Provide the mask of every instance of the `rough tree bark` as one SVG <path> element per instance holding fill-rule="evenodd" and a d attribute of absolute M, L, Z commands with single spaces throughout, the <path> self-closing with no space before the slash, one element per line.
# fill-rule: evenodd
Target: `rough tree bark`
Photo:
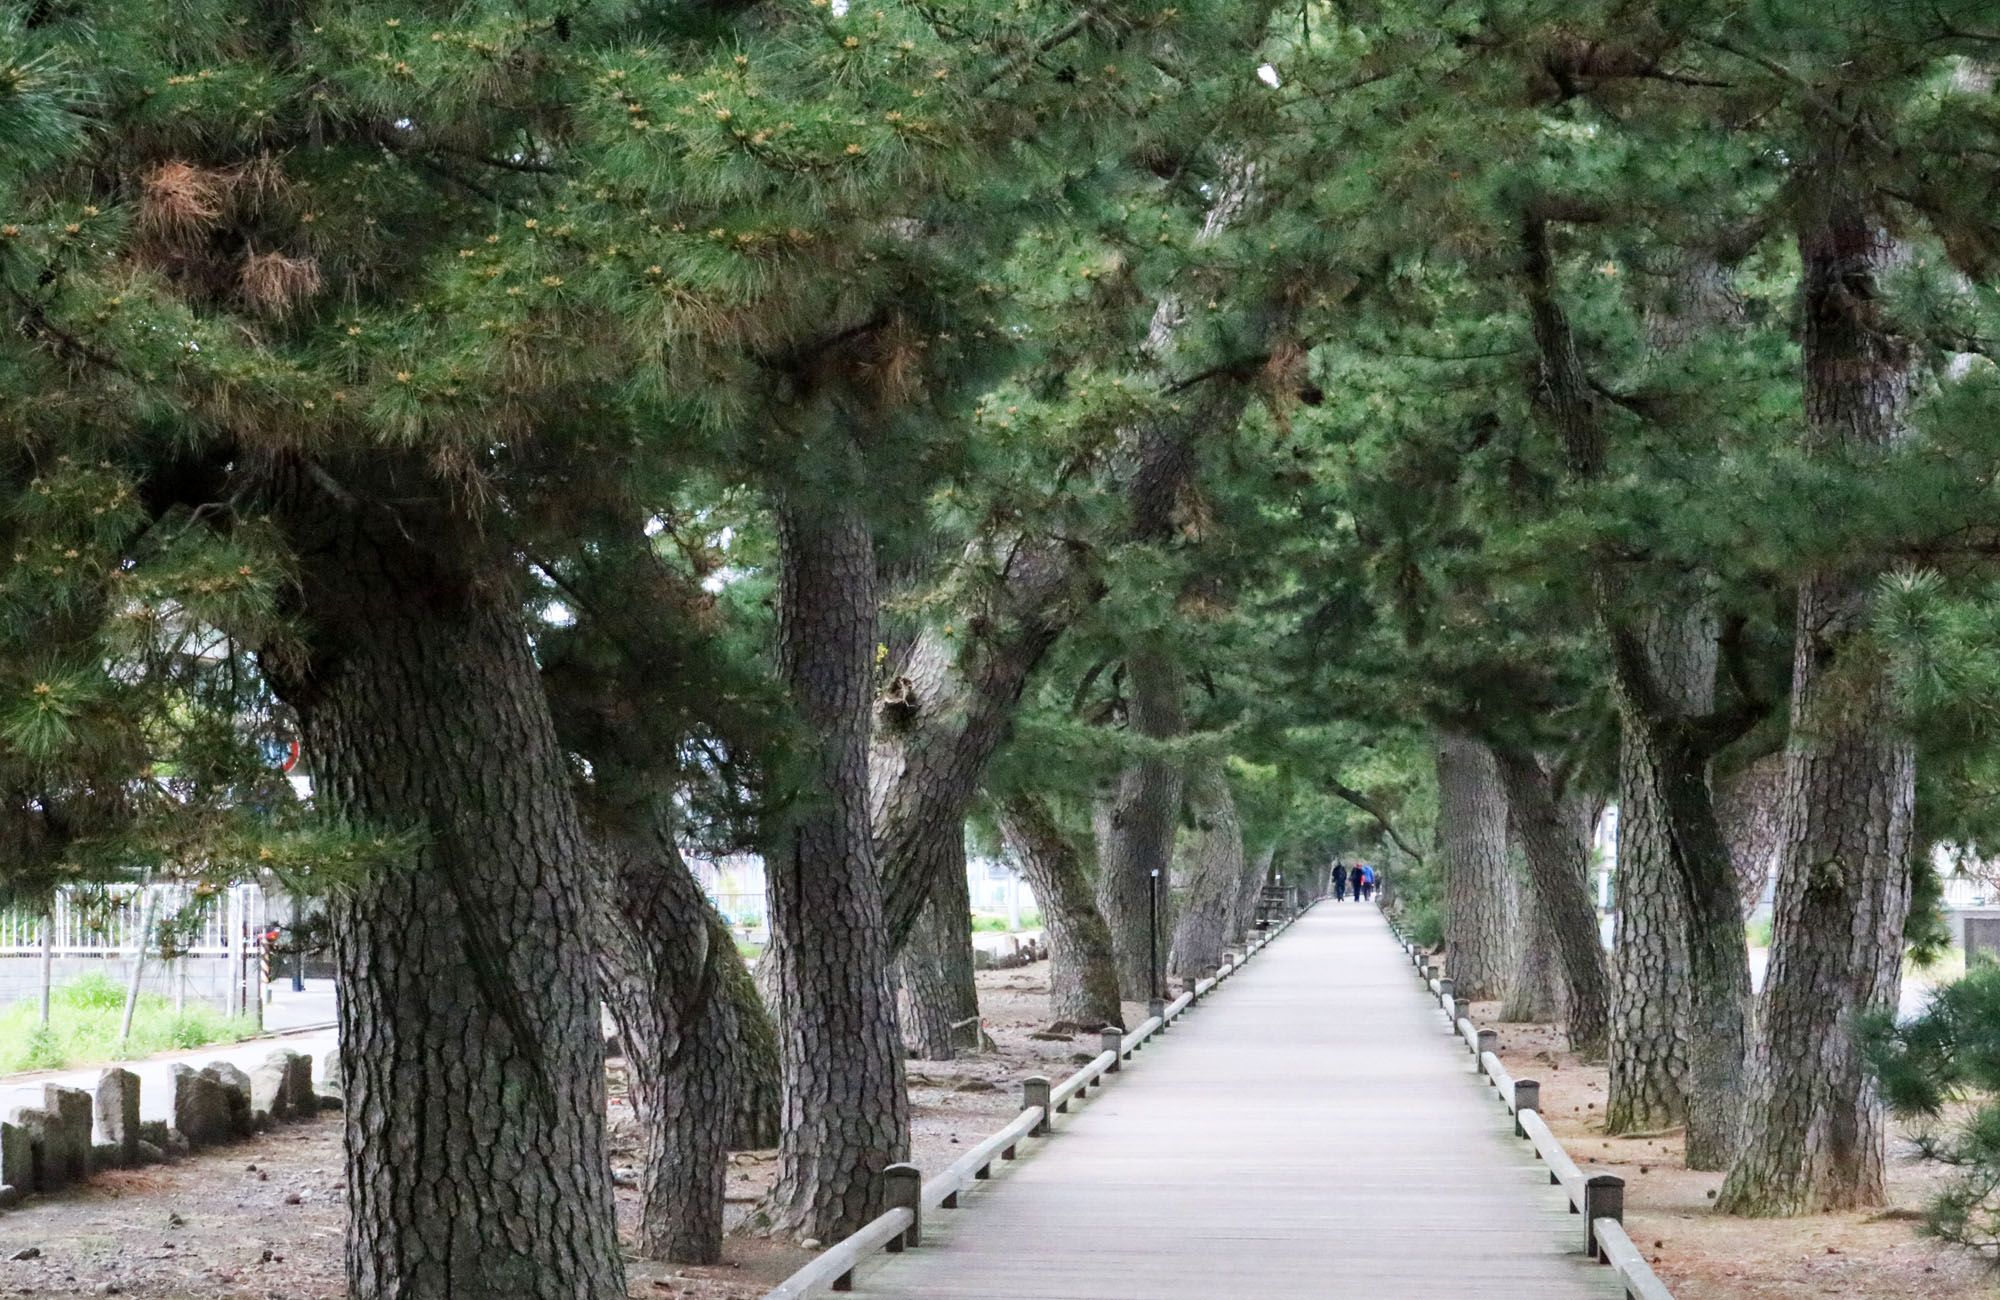
<path fill-rule="evenodd" d="M 1185 890 L 1179 902 L 1168 959 L 1170 974 L 1189 978 L 1220 964 L 1224 947 L 1230 938 L 1247 874 L 1241 824 L 1225 770 L 1218 760 L 1196 762 L 1186 781 L 1186 798 L 1194 824 L 1193 833 L 1184 839 L 1182 859 L 1187 869 Z"/>
<path fill-rule="evenodd" d="M 905 1045 L 911 1054 L 926 1060 L 952 1060 L 961 1046 L 981 1047 L 984 1036 L 978 1024 L 979 1011 L 971 931 L 970 901 L 962 824 L 958 827 L 956 865 L 944 867 L 935 877 L 932 895 L 898 958 L 901 1022 Z M 957 1029 L 969 1019 L 972 1025 Z"/>
<path fill-rule="evenodd" d="M 592 865 L 510 578 L 511 564 L 420 470 L 386 454 L 369 463 L 339 466 L 337 498 L 299 464 L 274 473 L 273 513 L 299 558 L 299 608 L 305 643 L 264 655 L 271 684 L 298 713 L 318 799 L 331 813 L 368 832 L 411 836 L 394 861 L 355 879 L 328 901 L 343 997 L 348 1291 L 359 1300 L 609 1299 L 625 1294 L 603 1137 L 606 1098 L 592 951 Z"/>
<path fill-rule="evenodd" d="M 1129 762 L 1119 775 L 1117 786 L 1099 806 L 1097 818 L 1098 904 L 1111 933 L 1121 992 L 1126 999 L 1143 1002 L 1158 993 L 1159 977 L 1154 954 L 1155 924 L 1163 948 L 1171 926 L 1166 887 L 1179 819 L 1182 785 L 1181 763 L 1164 754 L 1147 754 Z M 1147 645 L 1127 654 L 1128 725 L 1134 733 L 1154 742 L 1180 736 L 1184 726 L 1181 673 L 1171 657 L 1157 646 Z M 1159 917 L 1154 916 L 1154 875 L 1160 882 Z"/>
<path fill-rule="evenodd" d="M 1520 907 L 1513 870 L 1508 855 L 1508 805 L 1491 751 L 1475 738 L 1442 730 L 1435 737 L 1434 763 L 1438 789 L 1437 850 L 1443 874 L 1446 906 L 1445 938 L 1447 967 L 1458 991 L 1469 999 L 1504 999 L 1519 962 Z"/>
<path fill-rule="evenodd" d="M 1531 879 L 1518 879 L 1520 915 L 1522 919 L 1518 964 L 1498 1017 L 1505 1023 L 1557 1023 L 1564 1018 L 1561 981 L 1554 928 L 1546 909 L 1541 905 Z"/>
<path fill-rule="evenodd" d="M 1124 1022 L 1110 932 L 1096 906 L 1080 851 L 1039 795 L 1016 793 L 999 803 L 999 821 L 1004 840 L 1030 885 L 1049 935 L 1051 954 L 1051 1011 L 1058 1026 L 1084 1031 Z"/>
<path fill-rule="evenodd" d="M 1564 987 L 1563 997 L 1568 1041 L 1579 1054 L 1591 1058 L 1603 1053 L 1608 1032 L 1610 991 L 1604 953 L 1588 883 L 1588 836 L 1578 834 L 1573 817 L 1566 816 L 1544 770 L 1533 756 L 1512 746 L 1494 745 L 1494 752 L 1511 819 L 1520 837 L 1536 899 L 1549 923 Z"/>
<path fill-rule="evenodd" d="M 1227 946 L 1240 946 L 1246 941 L 1256 920 L 1257 905 L 1270 874 L 1279 846 L 1275 839 L 1245 857 L 1244 868 L 1233 904 Z"/>
<path fill-rule="evenodd" d="M 743 1037 L 758 1030 L 742 1023 L 728 974 L 745 975 L 731 935 L 688 870 L 673 839 L 671 812 L 663 796 L 640 809 L 590 809 L 590 822 L 604 876 L 600 891 L 597 953 L 603 996 L 619 1029 L 626 1060 L 631 1102 L 643 1136 L 639 1246 L 649 1256 L 681 1263 L 712 1263 L 720 1258 L 729 1133 L 738 1103 L 735 1071 Z"/>
<path fill-rule="evenodd" d="M 890 950 L 868 816 L 868 734 L 877 615 L 876 574 L 868 523 L 852 503 L 827 493 L 814 501 L 790 494 L 779 502 L 778 666 L 810 745 L 798 798 L 776 825 L 765 855 L 771 910 L 771 943 L 764 960 L 772 964 L 783 1073 L 783 1109 L 777 1180 L 765 1204 L 773 1228 L 829 1242 L 849 1235 L 884 1208 L 883 1168 L 907 1158 L 909 1117 L 901 1046 L 889 976 Z"/>
<path fill-rule="evenodd" d="M 1745 1146 L 1722 1186 L 1717 1207 L 1737 1214 L 1797 1214 L 1883 1203 L 1886 1120 L 1854 1033 L 1859 1017 L 1895 1011 L 1900 988 L 1903 932 L 1910 900 L 1915 772 L 1915 752 L 1898 715 L 1892 682 L 1866 636 L 1876 570 L 1864 562 L 1850 569 L 1825 568 L 1807 575 L 1798 596 L 1791 722 L 1784 777 L 1784 831 L 1771 960 L 1745 1118 Z M 1865 456 L 1903 441 L 1913 381 L 1913 349 L 1883 318 L 1882 279 L 1901 254 L 1879 215 L 1854 192 L 1842 158 L 1853 142 L 1841 137 L 1810 162 L 1808 191 L 1796 205 L 1802 283 L 1805 444 L 1809 454 Z"/>
<path fill-rule="evenodd" d="M 1686 1120 L 1689 1083 L 1689 1013 L 1686 920 L 1668 815 L 1669 795 L 1659 783 L 1668 776 L 1652 760 L 1638 733 L 1644 722 L 1633 718 L 1621 732 L 1618 835 L 1617 924 L 1612 961 L 1614 1008 L 1609 1041 L 1609 1085 L 1606 1106 L 1606 1131 L 1619 1134 L 1670 1128 Z M 1663 702 L 1680 718 L 1705 714 L 1713 704 L 1716 627 L 1702 604 L 1688 602 L 1658 611 L 1644 622 L 1639 633 Z"/>
<path fill-rule="evenodd" d="M 1651 971 L 1635 969 L 1633 1024 L 1619 1036 L 1625 1059 L 1613 1061 L 1625 1097 L 1635 1106 L 1672 1095 L 1671 1052 L 1659 1053 L 1653 1036 L 1687 1024 L 1689 1052 L 1687 1160 L 1695 1168 L 1721 1168 L 1733 1154 L 1749 1028 L 1750 983 L 1734 877 L 1708 790 L 1708 761 L 1729 730 L 1712 712 L 1715 670 L 1705 602 L 1692 590 L 1647 631 L 1622 607 L 1608 560 L 1596 575 L 1595 609 L 1610 652 L 1622 719 L 1621 782 L 1638 802 L 1636 902 L 1676 906 L 1680 927 L 1678 955 L 1665 927 L 1640 939 L 1665 949 L 1633 951 L 1635 967 L 1685 957 L 1688 993 L 1684 1013 L 1673 984 L 1644 984 Z M 1523 228 L 1524 284 L 1539 355 L 1536 401 L 1560 435 L 1570 478 L 1587 484 L 1604 477 L 1609 453 L 1601 403 L 1557 295 L 1545 219 L 1531 210 Z M 1684 255 L 1672 275 L 1673 292 L 1648 317 L 1656 357 L 1664 359 L 1737 311 L 1727 272 L 1713 255 Z M 1660 666 L 1682 672 L 1681 681 L 1661 681 Z M 1663 881 L 1671 881 L 1679 897 L 1669 904 Z M 1675 918 L 1647 916 L 1646 925 Z"/>
<path fill-rule="evenodd" d="M 1776 871 L 1783 839 L 1782 796 L 1785 761 L 1782 752 L 1763 756 L 1716 782 L 1716 812 L 1735 870 L 1743 912 L 1746 917 L 1756 910 Z"/>

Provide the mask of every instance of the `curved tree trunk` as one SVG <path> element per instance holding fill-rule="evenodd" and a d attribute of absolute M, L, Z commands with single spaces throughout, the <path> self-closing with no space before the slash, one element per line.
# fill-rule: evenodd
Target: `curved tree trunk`
<path fill-rule="evenodd" d="M 1110 799 L 1098 808 L 1098 905 L 1111 932 L 1121 992 L 1125 999 L 1144 1002 L 1157 994 L 1159 983 L 1155 947 L 1164 948 L 1170 933 L 1166 891 L 1181 803 L 1182 775 L 1179 763 L 1163 755 L 1145 755 L 1127 764 Z M 1129 724 L 1135 733 L 1155 742 L 1179 736 L 1183 728 L 1180 671 L 1168 655 L 1150 645 L 1128 655 Z M 1154 917 L 1154 878 L 1160 881 L 1159 917 Z"/>
<path fill-rule="evenodd" d="M 1675 776 L 1657 764 L 1642 735 L 1646 719 L 1628 716 L 1621 736 L 1616 941 L 1612 958 L 1616 1009 L 1611 1023 L 1606 1127 L 1613 1134 L 1669 1128 L 1689 1118 L 1689 1014 L 1687 925 L 1669 812 L 1672 794 L 1663 786 Z M 1706 714 L 1713 705 L 1717 629 L 1704 604 L 1692 599 L 1676 609 L 1655 612 L 1639 630 L 1659 704 L 1680 719 Z"/>
<path fill-rule="evenodd" d="M 1226 774 L 1220 761 L 1209 760 L 1196 764 L 1187 781 L 1187 798 L 1195 828 L 1184 843 L 1183 860 L 1189 869 L 1185 889 L 1179 902 L 1167 968 L 1176 976 L 1191 979 L 1221 963 L 1222 952 L 1231 935 L 1247 875 L 1241 825 Z"/>
<path fill-rule="evenodd" d="M 1893 684 L 1867 638 L 1874 570 L 1814 571 L 1802 583 L 1798 599 L 1790 736 L 1785 763 L 1784 833 L 1772 952 L 1745 1124 L 1746 1142 L 1721 1191 L 1718 1208 L 1738 1214 L 1795 1214 L 1881 1204 L 1884 1198 L 1885 1120 L 1877 1090 L 1856 1040 L 1856 1023 L 1870 1014 L 1894 1014 L 1900 989 L 1903 932 L 1911 891 L 1915 755 L 1898 713 Z M 1904 439 L 1914 357 L 1908 342 L 1884 329 L 1878 303 L 1883 276 L 1900 254 L 1879 218 L 1845 186 L 1839 139 L 1817 159 L 1814 191 L 1799 205 L 1807 451 L 1819 455 L 1868 454 Z"/>
<path fill-rule="evenodd" d="M 1509 747 L 1495 746 L 1495 755 L 1513 822 L 1519 834 L 1539 905 L 1545 910 L 1563 980 L 1567 1037 L 1573 1049 L 1588 1058 L 1602 1054 L 1608 1032 L 1609 984 L 1596 913 L 1589 894 L 1587 837 L 1554 799 L 1546 774 L 1532 756 Z"/>
<path fill-rule="evenodd" d="M 778 1146 L 782 1103 L 782 1074 L 777 1029 L 750 970 L 740 962 L 720 964 L 721 993 L 734 1007 L 736 1035 L 730 1044 L 730 1071 L 733 1085 L 731 1115 L 725 1143 L 730 1150 L 760 1150 Z"/>
<path fill-rule="evenodd" d="M 1552 1024 L 1563 1020 L 1562 987 L 1553 926 L 1534 889 L 1532 880 L 1520 879 L 1519 883 L 1519 904 L 1522 923 L 1518 963 L 1498 1017 L 1502 1022 Z"/>
<path fill-rule="evenodd" d="M 911 1054 L 927 1060 L 952 1060 L 961 1046 L 983 1048 L 971 932 L 970 902 L 962 824 L 958 829 L 956 865 L 946 867 L 936 877 L 932 896 L 898 960 L 901 990 L 900 1006 L 904 1041 Z"/>
<path fill-rule="evenodd" d="M 1519 901 L 1508 849 L 1507 802 L 1491 752 L 1478 739 L 1442 731 L 1435 740 L 1435 768 L 1438 791 L 1437 842 L 1446 898 L 1446 964 L 1458 992 L 1467 999 L 1504 999 L 1520 960 L 1516 947 L 1520 931 Z"/>
<path fill-rule="evenodd" d="M 1748 916 L 1760 906 L 1767 886 L 1774 880 L 1783 839 L 1782 806 L 1785 761 L 1783 753 L 1762 756 L 1716 784 L 1715 811 L 1735 869 L 1744 916 Z"/>
<path fill-rule="evenodd" d="M 889 976 L 890 950 L 868 816 L 868 733 L 876 622 L 876 576 L 870 532 L 858 509 L 844 500 L 785 498 L 779 505 L 778 669 L 812 745 L 799 797 L 776 824 L 765 856 L 771 909 L 770 977 L 776 990 L 783 1079 L 783 1108 L 777 1180 L 765 1204 L 774 1229 L 831 1242 L 852 1233 L 884 1209 L 883 1169 L 907 1157 L 909 1116 L 900 1040 Z"/>
<path fill-rule="evenodd" d="M 1237 894 L 1232 907 L 1230 926 L 1225 946 L 1239 946 L 1245 943 L 1256 920 L 1257 906 L 1277 855 L 1279 846 L 1275 839 L 1245 857 L 1244 869 L 1237 886 Z M 1194 972 L 1197 976 L 1207 973 L 1203 970 Z"/>
<path fill-rule="evenodd" d="M 591 819 L 603 873 L 597 953 L 604 1000 L 618 1026 L 627 1064 L 631 1101 L 643 1135 L 639 1245 L 643 1254 L 680 1263 L 707 1264 L 720 1259 L 729 1131 L 737 1103 L 733 1060 L 742 1031 L 726 978 L 726 968 L 743 969 L 727 927 L 708 902 L 674 844 L 668 809 L 657 807 L 619 816 L 594 811 Z"/>
<path fill-rule="evenodd" d="M 1077 848 L 1039 795 L 1019 794 L 1003 799 L 998 810 L 1002 835 L 1034 894 L 1048 932 L 1051 952 L 1051 1010 L 1057 1025 L 1083 1031 L 1123 1024 L 1123 1015 L 1110 933 L 1098 910 Z"/>
<path fill-rule="evenodd" d="M 367 1300 L 607 1300 L 625 1294 L 603 1138 L 606 1097 L 591 938 L 592 866 L 505 560 L 442 502 L 393 514 L 387 507 L 331 500 L 301 474 L 281 489 L 274 513 L 299 556 L 304 652 L 265 655 L 266 672 L 301 720 L 304 750 L 322 806 L 350 824 L 412 835 L 389 864 L 358 876 L 328 902 L 343 1000 L 340 1041 L 345 1088 L 348 1293 Z M 342 473 L 342 482 L 384 500 L 428 499 L 435 485 L 386 456 Z"/>

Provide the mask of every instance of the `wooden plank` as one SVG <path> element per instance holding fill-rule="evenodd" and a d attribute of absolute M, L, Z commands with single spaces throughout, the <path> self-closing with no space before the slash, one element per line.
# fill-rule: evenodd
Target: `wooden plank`
<path fill-rule="evenodd" d="M 1033 1139 L 955 1215 L 926 1216 L 922 1248 L 870 1259 L 855 1275 L 853 1295 L 878 1300 L 1140 1300 L 1182 1296 L 1301 1300 L 1352 1294 L 1383 1300 L 1432 1295 L 1477 1295 L 1495 1300 L 1606 1300 L 1619 1294 L 1619 1278 L 1582 1255 L 1575 1220 L 1459 1043 L 1418 987 L 1374 907 L 1326 902 L 1210 994 L 1203 1014 L 1148 1042 L 1143 1067 L 1127 1068 L 1045 1139 Z"/>

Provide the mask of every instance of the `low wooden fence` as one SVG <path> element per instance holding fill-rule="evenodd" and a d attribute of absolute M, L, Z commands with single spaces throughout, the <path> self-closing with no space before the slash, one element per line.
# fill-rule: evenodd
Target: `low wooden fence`
<path fill-rule="evenodd" d="M 1431 956 L 1419 950 L 1392 922 L 1390 926 L 1451 1027 L 1514 1118 L 1516 1135 L 1531 1142 L 1537 1155 L 1547 1167 L 1550 1184 L 1562 1187 L 1572 1212 L 1583 1221 L 1582 1250 L 1616 1271 L 1629 1300 L 1673 1300 L 1672 1294 L 1651 1268 L 1623 1226 L 1625 1180 L 1610 1174 L 1585 1175 L 1549 1128 L 1540 1113 L 1539 1080 L 1512 1079 L 1497 1055 L 1497 1032 L 1477 1028 L 1468 1016 L 1468 1002 L 1456 996 L 1454 985 Z"/>
<path fill-rule="evenodd" d="M 1221 967 L 1170 1002 L 1155 1001 L 1147 1018 L 1129 1034 L 1111 1026 L 1100 1031 L 1100 1054 L 1058 1084 L 1037 1076 L 1023 1081 L 1022 1110 L 1013 1121 L 966 1152 L 949 1167 L 925 1182 L 915 1165 L 896 1164 L 883 1171 L 891 1207 L 850 1236 L 834 1244 L 767 1294 L 763 1300 L 794 1300 L 828 1291 L 848 1291 L 857 1266 L 878 1251 L 896 1253 L 921 1245 L 924 1217 L 929 1211 L 958 1209 L 961 1196 L 990 1176 L 995 1163 L 1014 1159 L 1023 1140 L 1050 1134 L 1054 1117 L 1088 1098 L 1091 1088 L 1103 1089 L 1145 1045 L 1252 958 L 1303 913 L 1290 914 L 1248 943 L 1243 956 Z"/>

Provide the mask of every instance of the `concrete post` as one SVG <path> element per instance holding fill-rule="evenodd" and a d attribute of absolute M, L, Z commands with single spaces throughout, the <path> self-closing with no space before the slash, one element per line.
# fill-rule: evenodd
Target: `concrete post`
<path fill-rule="evenodd" d="M 1109 1052 L 1114 1056 L 1107 1072 L 1113 1073 L 1121 1071 L 1123 1031 L 1115 1026 L 1106 1026 L 1100 1032 L 1100 1053 Z"/>
<path fill-rule="evenodd" d="M 921 1198 L 922 1174 L 916 1165 L 905 1163 L 888 1165 L 884 1171 L 886 1208 L 906 1208 L 912 1213 L 912 1222 L 902 1236 L 887 1243 L 890 1252 L 899 1252 L 906 1247 L 914 1247 L 921 1244 Z"/>
<path fill-rule="evenodd" d="M 1030 1132 L 1034 1136 L 1046 1135 L 1050 1130 L 1051 1098 L 1052 1085 L 1048 1078 L 1041 1076 L 1032 1076 L 1022 1081 L 1022 1101 L 1023 1109 L 1040 1107 L 1043 1116 Z"/>
<path fill-rule="evenodd" d="M 1440 978 L 1438 992 L 1442 1004 L 1449 1004 L 1454 997 L 1454 982 L 1449 978 Z"/>
<path fill-rule="evenodd" d="M 1165 1018 L 1166 1003 L 1164 999 L 1155 997 L 1149 1000 L 1147 1012 L 1148 1018 L 1156 1018 L 1162 1021 L 1161 1029 L 1165 1028 Z"/>
<path fill-rule="evenodd" d="M 1539 1111 L 1539 1080 L 1516 1079 L 1514 1085 L 1515 1136 L 1524 1138 L 1528 1135 L 1520 1121 L 1520 1112 L 1524 1110 Z"/>
<path fill-rule="evenodd" d="M 1452 1003 L 1454 1029 L 1459 1021 L 1469 1018 L 1470 1003 L 1467 999 L 1454 997 Z"/>
<path fill-rule="evenodd" d="M 1583 1212 L 1585 1231 L 1585 1252 L 1594 1258 L 1601 1258 L 1594 1225 L 1599 1218 L 1607 1218 L 1622 1223 L 1624 1203 L 1624 1179 L 1613 1175 L 1601 1174 L 1587 1178 L 1584 1185 Z"/>
<path fill-rule="evenodd" d="M 1483 1059 L 1484 1053 L 1493 1052 L 1497 1054 L 1498 1046 L 1498 1036 L 1497 1031 L 1490 1029 L 1481 1029 L 1477 1031 L 1476 1046 L 1476 1052 Z"/>

